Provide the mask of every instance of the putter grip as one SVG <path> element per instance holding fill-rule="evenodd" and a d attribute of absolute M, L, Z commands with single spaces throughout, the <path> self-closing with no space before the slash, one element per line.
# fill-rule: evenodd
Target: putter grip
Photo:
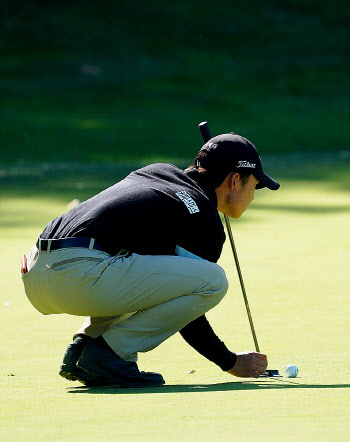
<path fill-rule="evenodd" d="M 198 125 L 202 138 L 204 142 L 205 143 L 212 138 L 211 137 L 209 126 L 207 122 L 205 121 L 203 122 L 202 122 Z"/>

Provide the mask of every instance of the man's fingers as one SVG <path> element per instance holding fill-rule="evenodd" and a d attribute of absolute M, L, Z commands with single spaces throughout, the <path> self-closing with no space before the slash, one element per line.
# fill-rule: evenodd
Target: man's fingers
<path fill-rule="evenodd" d="M 258 377 L 265 372 L 268 364 L 267 361 L 267 356 L 263 354 L 257 353 L 255 353 L 253 358 L 252 377 Z"/>
<path fill-rule="evenodd" d="M 259 361 L 257 364 L 257 367 L 260 367 L 264 369 L 264 370 L 266 369 L 268 364 L 266 363 L 268 362 L 263 362 Z"/>
<path fill-rule="evenodd" d="M 239 377 L 248 377 L 259 378 L 261 374 L 265 372 L 268 364 L 266 355 L 256 352 L 244 352 L 240 353 L 237 353 L 237 361 L 233 368 L 227 372 Z"/>
<path fill-rule="evenodd" d="M 267 367 L 267 356 L 259 353 L 255 353 L 253 359 L 255 367 L 259 372 L 264 373 Z"/>
<path fill-rule="evenodd" d="M 266 355 L 257 353 L 255 356 L 256 357 L 255 361 L 256 361 L 257 368 L 261 374 L 265 372 L 267 368 L 268 364 L 267 357 Z"/>
<path fill-rule="evenodd" d="M 267 362 L 267 356 L 264 354 L 259 353 L 255 353 L 255 356 L 259 359 L 263 360 Z"/>
<path fill-rule="evenodd" d="M 267 366 L 265 365 L 259 365 L 261 364 L 257 365 L 257 367 L 256 367 L 258 371 L 263 372 L 266 370 Z"/>

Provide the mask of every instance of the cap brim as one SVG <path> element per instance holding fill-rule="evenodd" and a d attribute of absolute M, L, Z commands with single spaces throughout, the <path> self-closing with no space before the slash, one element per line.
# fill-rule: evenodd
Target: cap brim
<path fill-rule="evenodd" d="M 271 190 L 278 190 L 280 186 L 280 184 L 269 176 L 267 175 L 263 172 L 254 175 L 259 181 L 257 185 L 256 184 L 256 189 L 267 188 Z"/>

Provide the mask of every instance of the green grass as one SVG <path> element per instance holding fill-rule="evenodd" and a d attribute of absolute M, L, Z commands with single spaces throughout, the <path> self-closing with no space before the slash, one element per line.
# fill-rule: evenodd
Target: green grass
<path fill-rule="evenodd" d="M 2 329 L 0 344 L 1 439 L 8 441 L 173 440 L 348 441 L 350 404 L 349 397 L 349 249 L 349 79 L 349 10 L 345 0 L 334 3 L 323 0 L 277 0 L 237 2 L 226 0 L 214 4 L 197 0 L 137 2 L 118 0 L 44 2 L 37 0 L 3 0 L 0 5 L 1 97 L 0 122 L 0 318 Z M 213 134 L 233 130 L 251 139 L 261 152 L 266 169 L 282 182 L 279 192 L 259 191 L 249 211 L 232 226 L 260 347 L 269 356 L 270 367 L 281 370 L 290 362 L 299 366 L 300 376 L 293 380 L 241 380 L 225 374 L 192 350 L 176 335 L 151 352 L 140 356 L 140 369 L 161 371 L 167 382 L 165 388 L 132 390 L 107 388 L 85 389 L 56 375 L 65 349 L 83 318 L 64 316 L 41 316 L 26 300 L 19 274 L 19 256 L 29 250 L 47 222 L 67 209 L 67 204 L 75 198 L 85 199 L 125 176 L 131 169 L 152 160 L 166 160 L 185 166 L 195 155 L 201 144 L 196 124 L 205 119 L 209 121 Z M 224 301 L 208 315 L 217 333 L 235 351 L 254 348 L 230 248 L 227 244 L 220 262 L 227 271 L 231 287 Z"/>
<path fill-rule="evenodd" d="M 127 161 L 154 158 L 182 158 L 201 146 L 195 125 L 206 118 L 211 123 L 213 134 L 233 130 L 252 139 L 262 152 L 280 152 L 339 151 L 348 149 L 349 93 L 348 23 L 349 11 L 345 0 L 338 1 L 336 7 L 332 3 L 318 0 L 276 0 L 240 2 L 225 0 L 216 5 L 200 0 L 183 0 L 172 3 L 156 0 L 149 3 L 107 0 L 94 1 L 46 2 L 31 0 L 24 2 L 5 0 L 0 7 L 1 93 L 0 128 L 1 150 L 0 163 L 13 164 L 43 161 Z"/>
<path fill-rule="evenodd" d="M 127 173 L 130 167 L 105 169 L 103 174 L 91 166 L 82 173 L 71 167 L 70 172 L 44 172 L 38 167 L 35 172 L 3 169 L 0 204 L 0 282 L 0 320 L 2 325 L 0 381 L 1 401 L 1 419 L 0 438 L 10 441 L 35 440 L 93 441 L 97 437 L 102 440 L 231 440 L 290 441 L 295 440 L 348 441 L 350 402 L 349 398 L 350 376 L 349 358 L 350 309 L 348 300 L 350 251 L 348 228 L 350 219 L 349 168 L 340 164 L 331 166 L 337 176 L 327 175 L 328 163 L 313 161 L 314 175 L 310 177 L 310 166 L 304 161 L 295 164 L 294 173 L 282 163 L 269 169 L 282 181 L 279 192 L 259 191 L 251 207 L 240 220 L 232 221 L 232 226 L 249 300 L 261 350 L 267 353 L 271 367 L 283 372 L 286 365 L 294 362 L 301 372 L 296 379 L 239 379 L 222 372 L 191 349 L 177 334 L 148 354 L 140 355 L 140 369 L 160 371 L 168 383 L 162 388 L 148 389 L 84 388 L 60 378 L 57 373 L 66 346 L 83 319 L 66 315 L 42 316 L 27 302 L 19 275 L 19 256 L 30 248 L 45 224 L 55 216 L 66 210 L 67 203 L 77 197 L 84 199 Z M 253 349 L 253 343 L 231 251 L 227 243 L 220 263 L 227 271 L 230 282 L 230 291 L 222 302 L 207 315 L 215 330 L 230 348 L 237 351 Z"/>

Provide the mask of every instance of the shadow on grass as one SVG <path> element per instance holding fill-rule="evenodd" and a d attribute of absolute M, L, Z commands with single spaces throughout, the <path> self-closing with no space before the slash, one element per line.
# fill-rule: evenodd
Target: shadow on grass
<path fill-rule="evenodd" d="M 197 384 L 175 385 L 166 385 L 161 387 L 145 388 L 120 388 L 116 386 L 96 387 L 87 387 L 81 386 L 68 389 L 68 393 L 79 394 L 124 394 L 128 395 L 143 394 L 158 394 L 181 393 L 188 393 L 209 392 L 253 390 L 280 389 L 288 389 L 292 388 L 307 389 L 345 388 L 349 388 L 350 384 L 302 384 L 287 380 L 281 379 L 272 379 L 268 380 L 255 380 L 240 382 L 232 382 L 213 384 Z"/>

